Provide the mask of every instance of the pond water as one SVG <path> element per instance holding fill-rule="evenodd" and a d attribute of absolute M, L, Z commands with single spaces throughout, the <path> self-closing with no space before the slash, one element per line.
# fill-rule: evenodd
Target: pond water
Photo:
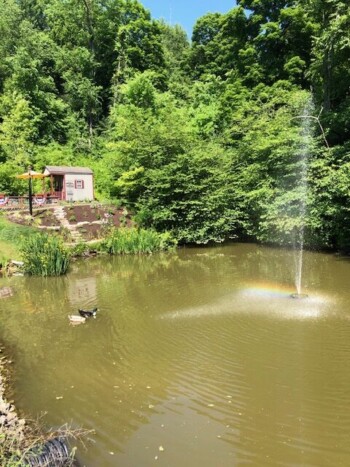
<path fill-rule="evenodd" d="M 82 464 L 91 467 L 185 466 L 204 467 L 241 465 L 274 466 L 349 466 L 350 460 L 350 260 L 329 254 L 306 253 L 303 285 L 308 299 L 294 300 L 288 296 L 293 292 L 294 263 L 291 252 L 248 244 L 230 244 L 213 248 L 182 249 L 173 254 L 144 257 L 98 258 L 75 262 L 68 276 L 60 278 L 40 278 L 14 277 L 1 280 L 2 285 L 13 287 L 14 296 L 0 300 L 0 336 L 13 352 L 15 373 L 14 389 L 16 405 L 21 412 L 32 418 L 43 412 L 45 424 L 56 426 L 66 423 L 96 430 L 86 450 L 79 446 L 78 457 Z M 96 305 L 99 309 L 97 317 L 80 326 L 70 326 L 67 315 Z"/>

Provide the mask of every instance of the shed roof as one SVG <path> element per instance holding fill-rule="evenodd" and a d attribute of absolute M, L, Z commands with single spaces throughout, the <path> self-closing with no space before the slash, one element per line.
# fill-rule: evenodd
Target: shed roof
<path fill-rule="evenodd" d="M 45 169 L 44 173 L 47 174 L 58 174 L 62 175 L 67 174 L 93 174 L 93 172 L 90 168 L 84 167 L 80 167 L 60 166 L 46 166 Z"/>

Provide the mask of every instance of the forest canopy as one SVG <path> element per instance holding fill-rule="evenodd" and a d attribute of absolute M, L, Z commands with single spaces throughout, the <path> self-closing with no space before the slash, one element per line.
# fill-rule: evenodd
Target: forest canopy
<path fill-rule="evenodd" d="M 25 189 L 13 176 L 31 164 L 38 171 L 46 165 L 84 165 L 94 169 L 97 198 L 122 204 L 132 210 L 139 225 L 173 233 L 180 243 L 204 243 L 232 238 L 249 238 L 264 242 L 292 243 L 293 233 L 304 224 L 308 246 L 346 249 L 350 248 L 350 95 L 350 4 L 337 0 L 240 0 L 227 14 L 209 13 L 198 19 L 190 40 L 182 27 L 154 19 L 138 0 L 3 0 L 0 23 L 0 192 L 13 194 Z"/>

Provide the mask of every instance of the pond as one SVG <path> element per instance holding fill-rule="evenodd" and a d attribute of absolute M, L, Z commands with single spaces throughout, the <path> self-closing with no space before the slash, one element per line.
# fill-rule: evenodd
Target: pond
<path fill-rule="evenodd" d="M 13 287 L 13 296 L 0 300 L 0 336 L 12 351 L 15 371 L 14 390 L 17 409 L 31 418 L 46 411 L 44 420 L 47 425 L 59 426 L 67 422 L 75 426 L 96 430 L 86 450 L 79 446 L 78 458 L 86 467 L 105 466 L 175 466 L 222 467 L 247 464 L 263 466 L 276 465 L 335 466 L 350 465 L 350 286 L 350 261 L 332 254 L 306 253 L 303 285 L 308 299 L 292 300 L 294 270 L 292 252 L 249 244 L 232 244 L 212 248 L 185 248 L 173 254 L 144 257 L 108 257 L 77 261 L 65 278 L 47 278 L 14 277 L 2 280 L 3 286 Z M 69 323 L 67 315 L 96 305 L 99 309 L 96 317 L 77 327 Z"/>

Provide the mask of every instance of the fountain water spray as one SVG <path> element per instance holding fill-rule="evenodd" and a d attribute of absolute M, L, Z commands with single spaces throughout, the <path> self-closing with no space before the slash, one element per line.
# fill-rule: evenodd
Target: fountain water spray
<path fill-rule="evenodd" d="M 322 107 L 319 114 L 317 117 L 312 115 L 314 108 L 312 100 L 310 100 L 305 106 L 303 114 L 295 117 L 294 118 L 302 119 L 302 134 L 303 144 L 299 159 L 301 168 L 300 173 L 300 214 L 301 222 L 300 227 L 295 233 L 294 239 L 295 261 L 295 280 L 296 292 L 290 296 L 297 299 L 305 298 L 308 296 L 302 293 L 302 278 L 303 262 L 304 240 L 305 227 L 306 205 L 308 190 L 307 174 L 308 170 L 309 154 L 309 140 L 311 136 L 311 121 L 316 121 L 322 134 L 326 146 L 329 150 L 329 145 L 324 130 L 320 121 L 320 116 L 323 110 Z"/>
<path fill-rule="evenodd" d="M 303 224 L 299 232 L 299 238 L 295 245 L 295 280 L 296 292 L 290 296 L 297 299 L 305 298 L 308 296 L 302 293 L 302 275 L 303 263 L 304 241 L 304 226 Z"/>
<path fill-rule="evenodd" d="M 302 116 L 294 117 L 302 119 L 301 135 L 302 137 L 302 145 L 300 151 L 299 164 L 300 170 L 298 174 L 299 178 L 299 193 L 300 197 L 299 212 L 299 222 L 294 231 L 294 242 L 295 275 L 295 280 L 296 292 L 290 296 L 297 299 L 305 298 L 308 296 L 302 293 L 302 283 L 303 261 L 304 246 L 305 224 L 307 204 L 308 186 L 308 181 L 309 145 L 312 132 L 312 127 L 311 122 L 316 119 L 320 126 L 324 137 L 324 133 L 318 117 L 312 117 L 313 105 L 311 99 L 306 105 Z"/>

